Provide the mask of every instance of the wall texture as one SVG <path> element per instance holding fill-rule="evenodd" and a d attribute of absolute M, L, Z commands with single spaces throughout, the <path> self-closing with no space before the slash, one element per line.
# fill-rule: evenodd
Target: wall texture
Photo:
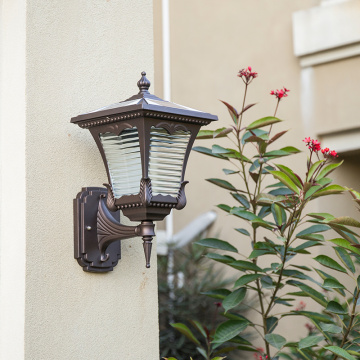
<path fill-rule="evenodd" d="M 8 49 L 20 48 L 22 72 L 20 76 L 16 111 L 22 110 L 20 116 L 15 118 L 16 131 L 11 131 L 5 123 L 11 113 L 11 109 L 2 110 L 2 160 L 3 167 L 2 196 L 22 199 L 10 220 L 8 215 L 2 216 L 1 239 L 2 289 L 11 297 L 10 282 L 16 282 L 15 289 L 19 294 L 26 292 L 15 310 L 10 305 L 1 312 L 6 321 L 1 323 L 1 359 L 30 360 L 99 359 L 105 357 L 110 360 L 158 359 L 158 327 L 156 261 L 150 270 L 145 269 L 142 241 L 137 239 L 123 241 L 122 259 L 113 272 L 105 274 L 86 274 L 73 258 L 73 227 L 72 200 L 83 186 L 99 186 L 106 181 L 106 173 L 96 146 L 89 133 L 69 123 L 71 117 L 129 97 L 138 91 L 136 84 L 142 70 L 147 70 L 149 80 L 153 80 L 153 36 L 152 1 L 110 0 L 30 0 L 24 1 L 3 0 L 6 17 L 12 15 L 21 31 L 14 26 Z M 13 271 L 16 266 L 6 269 L 4 264 L 16 261 L 10 255 L 12 250 L 7 244 L 15 241 L 23 245 L 17 258 L 19 273 Z M 7 147 L 15 143 L 19 145 L 16 153 L 22 172 L 14 173 L 5 172 L 14 160 Z M 8 332 L 12 326 L 4 310 L 13 312 L 20 322 L 14 331 Z M 10 179 L 19 178 L 19 194 L 11 194 Z M 1 58 L 3 73 L 15 65 Z M 18 238 L 11 237 L 6 228 L 14 228 Z M 15 2 L 22 17 L 16 17 L 16 11 L 12 7 Z M 18 45 L 15 32 L 19 32 L 23 41 Z"/>

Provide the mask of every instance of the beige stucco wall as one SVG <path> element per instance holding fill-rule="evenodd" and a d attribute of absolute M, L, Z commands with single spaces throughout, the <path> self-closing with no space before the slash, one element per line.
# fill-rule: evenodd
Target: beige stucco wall
<path fill-rule="evenodd" d="M 86 274 L 73 258 L 73 229 L 72 200 L 83 186 L 99 186 L 106 181 L 106 174 L 98 151 L 89 133 L 69 123 L 71 117 L 126 98 L 137 92 L 136 84 L 142 70 L 147 70 L 149 79 L 153 80 L 153 34 L 152 1 L 110 0 L 53 0 L 2 0 L 2 26 L 6 31 L 1 34 L 1 77 L 2 81 L 1 106 L 1 169 L 2 173 L 1 250 L 0 358 L 13 360 L 100 359 L 158 359 L 158 324 L 156 262 L 152 261 L 152 269 L 146 270 L 140 238 L 123 241 L 121 260 L 113 272 L 105 274 Z"/>

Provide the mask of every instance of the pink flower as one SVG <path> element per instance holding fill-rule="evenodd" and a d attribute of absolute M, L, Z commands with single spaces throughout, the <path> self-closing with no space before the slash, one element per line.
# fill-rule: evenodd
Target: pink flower
<path fill-rule="evenodd" d="M 222 303 L 220 302 L 214 302 L 214 305 L 218 308 L 220 308 L 222 305 Z"/>
<path fill-rule="evenodd" d="M 317 140 L 312 140 L 312 145 L 313 151 L 317 151 L 316 152 L 321 150 L 321 145 L 319 141 Z"/>
<path fill-rule="evenodd" d="M 256 350 L 257 352 L 253 354 L 254 358 L 254 359 L 259 360 L 263 360 L 263 358 L 261 354 L 264 354 L 264 349 L 260 347 L 258 348 L 256 348 Z"/>
<path fill-rule="evenodd" d="M 339 156 L 338 155 L 336 151 L 335 150 L 331 150 L 328 148 L 325 148 L 321 149 L 321 151 L 325 158 L 331 157 L 335 158 Z"/>
<path fill-rule="evenodd" d="M 306 303 L 304 301 L 300 301 L 299 305 L 295 308 L 295 311 L 303 311 L 306 307 Z"/>
<path fill-rule="evenodd" d="M 277 99 L 280 100 L 283 98 L 288 96 L 288 94 L 287 94 L 290 90 L 284 87 L 282 88 L 284 89 L 276 90 L 277 91 L 273 90 L 270 93 L 270 95 L 272 95 L 276 96 Z"/>
<path fill-rule="evenodd" d="M 317 152 L 321 150 L 321 145 L 319 141 L 314 139 L 312 139 L 309 137 L 307 138 L 304 139 L 306 140 L 303 140 L 311 151 L 313 151 Z"/>
<path fill-rule="evenodd" d="M 250 65 L 247 69 L 241 69 L 238 74 L 237 76 L 241 78 L 245 84 L 249 84 L 252 80 L 258 76 L 258 73 L 254 72 L 252 72 L 252 69 Z"/>
<path fill-rule="evenodd" d="M 322 154 L 326 154 L 331 150 L 328 148 L 325 148 L 321 149 Z"/>
<path fill-rule="evenodd" d="M 305 326 L 309 332 L 310 333 L 314 332 L 316 329 L 316 327 L 309 323 L 306 323 Z"/>

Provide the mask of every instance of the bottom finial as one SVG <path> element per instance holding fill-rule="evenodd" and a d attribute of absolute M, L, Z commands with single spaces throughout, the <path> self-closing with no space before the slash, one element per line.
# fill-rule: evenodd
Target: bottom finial
<path fill-rule="evenodd" d="M 152 244 L 152 237 L 150 236 L 144 236 L 143 239 L 143 245 L 145 256 L 146 264 L 146 268 L 150 268 L 150 263 Z"/>

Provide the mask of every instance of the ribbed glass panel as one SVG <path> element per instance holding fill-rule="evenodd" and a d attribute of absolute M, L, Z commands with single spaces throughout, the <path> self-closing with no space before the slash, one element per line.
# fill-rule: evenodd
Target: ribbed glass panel
<path fill-rule="evenodd" d="M 152 127 L 151 129 L 150 146 L 149 175 L 151 182 L 153 195 L 157 195 L 157 194 L 177 196 L 180 186 L 183 162 L 191 133 L 183 131 L 177 131 L 170 135 L 165 129 Z"/>
<path fill-rule="evenodd" d="M 122 131 L 119 136 L 109 132 L 100 134 L 100 139 L 104 150 L 108 165 L 113 190 L 115 198 L 118 198 L 124 195 L 139 194 L 140 182 L 142 177 L 141 158 L 138 132 L 137 128 L 131 128 Z"/>

